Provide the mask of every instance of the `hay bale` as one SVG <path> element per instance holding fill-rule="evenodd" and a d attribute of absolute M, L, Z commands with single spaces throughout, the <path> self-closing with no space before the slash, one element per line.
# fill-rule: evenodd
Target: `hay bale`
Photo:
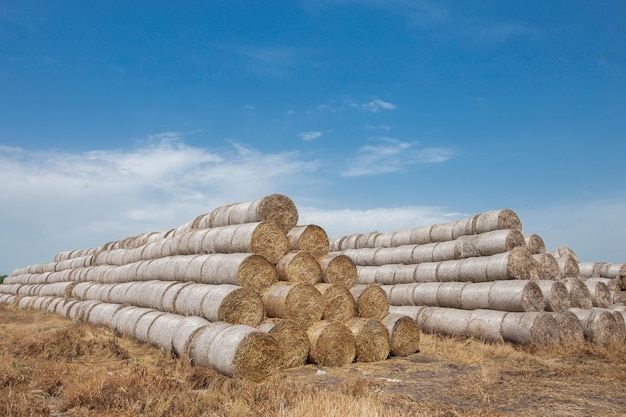
<path fill-rule="evenodd" d="M 190 316 L 183 319 L 172 335 L 172 348 L 174 353 L 180 357 L 189 357 L 190 353 L 190 344 L 194 337 L 201 328 L 211 325 L 210 322 L 203 318 L 195 316 Z"/>
<path fill-rule="evenodd" d="M 620 280 L 622 288 L 626 288 L 626 263 L 605 263 L 600 269 L 599 276 L 606 278 L 616 279 Z"/>
<path fill-rule="evenodd" d="M 544 280 L 560 280 L 564 276 L 558 263 L 555 257 L 548 253 L 542 253 L 538 254 L 533 254 L 532 256 L 535 261 L 537 261 L 541 270 Z"/>
<path fill-rule="evenodd" d="M 380 285 L 387 295 L 389 301 L 389 305 L 401 306 L 404 305 L 416 305 L 414 301 L 413 294 L 414 289 L 418 285 L 424 285 L 426 284 L 410 283 L 402 284 L 384 285 Z M 436 289 L 434 292 L 436 298 Z"/>
<path fill-rule="evenodd" d="M 355 284 L 357 280 L 357 268 L 353 261 L 347 256 L 340 254 L 333 254 L 324 256 L 318 259 L 322 272 L 322 281 L 326 283 L 339 284 L 348 288 Z"/>
<path fill-rule="evenodd" d="M 569 294 L 571 307 L 576 308 L 589 309 L 593 307 L 592 295 L 587 287 L 579 278 L 575 277 L 566 277 L 561 280 L 565 286 Z"/>
<path fill-rule="evenodd" d="M 374 282 L 378 284 L 392 284 L 396 282 L 395 274 L 398 268 L 401 264 L 386 264 L 388 265 L 383 265 L 375 267 L 376 271 L 374 278 Z"/>
<path fill-rule="evenodd" d="M 562 344 L 573 343 L 578 343 L 584 341 L 584 331 L 581 323 L 576 315 L 570 311 L 553 312 L 550 313 L 557 323 L 559 330 L 560 339 Z"/>
<path fill-rule="evenodd" d="M 435 333 L 450 336 L 461 336 L 466 337 L 468 333 L 467 328 L 471 315 L 471 311 L 440 307 L 427 307 L 420 312 L 417 321 L 419 328 L 426 333 Z"/>
<path fill-rule="evenodd" d="M 220 321 L 235 324 L 243 324 L 255 327 L 262 322 L 264 315 L 264 306 L 261 296 L 252 290 L 237 286 L 223 284 L 217 285 L 205 286 L 205 296 L 200 305 L 200 315 L 208 320 L 213 322 Z"/>
<path fill-rule="evenodd" d="M 543 312 L 508 312 L 505 316 L 502 322 L 501 332 L 503 340 L 514 343 L 524 345 L 555 345 L 560 343 L 559 328 L 556 321 L 551 314 Z"/>
<path fill-rule="evenodd" d="M 526 281 L 518 280 L 516 281 L 497 281 L 493 282 L 488 295 L 488 301 L 489 309 L 504 311 L 515 312 L 544 311 L 544 298 L 540 288 L 534 281 Z"/>
<path fill-rule="evenodd" d="M 258 329 L 271 335 L 278 343 L 283 353 L 283 368 L 294 368 L 305 364 L 307 360 L 310 347 L 310 343 L 305 329 L 288 320 L 276 319 L 269 319 L 259 325 Z"/>
<path fill-rule="evenodd" d="M 209 216 L 209 227 L 215 228 L 215 227 L 238 224 L 261 222 L 273 222 L 286 234 L 297 225 L 298 217 L 298 211 L 293 201 L 287 196 L 280 194 L 270 194 L 253 201 L 230 204 L 218 207 L 212 211 Z"/>
<path fill-rule="evenodd" d="M 581 277 L 600 277 L 600 271 L 602 267 L 605 263 L 603 262 L 578 262 L 579 269 L 579 273 Z"/>
<path fill-rule="evenodd" d="M 346 327 L 351 331 L 355 339 L 356 347 L 356 355 L 355 357 L 358 362 L 375 362 L 385 360 L 389 356 L 390 350 L 390 340 L 388 331 L 381 321 L 372 319 L 356 317 L 351 319 L 346 323 Z"/>
<path fill-rule="evenodd" d="M 289 243 L 289 247 L 291 251 L 303 251 L 311 253 L 313 256 L 318 257 L 323 256 L 328 254 L 330 249 L 329 240 L 328 236 L 324 229 L 316 225 L 303 225 L 299 226 L 296 226 L 287 232 L 287 236 Z"/>
<path fill-rule="evenodd" d="M 188 282 L 177 282 L 173 285 L 169 286 L 163 295 L 161 303 L 162 303 L 162 310 L 171 312 L 176 311 L 175 306 L 176 300 L 182 289 L 192 284 Z"/>
<path fill-rule="evenodd" d="M 467 326 L 467 334 L 468 336 L 483 342 L 492 343 L 499 343 L 504 342 L 501 330 L 502 323 L 507 312 L 495 310 L 476 309 L 470 312 L 470 315 Z"/>
<path fill-rule="evenodd" d="M 580 276 L 580 272 L 579 270 L 578 263 L 575 258 L 570 255 L 566 254 L 566 255 L 555 257 L 560 270 L 561 270 L 561 275 L 567 277 Z"/>
<path fill-rule="evenodd" d="M 395 247 L 412 244 L 411 241 L 411 230 L 399 230 L 401 231 L 392 232 L 391 235 L 391 246 Z"/>
<path fill-rule="evenodd" d="M 554 312 L 560 312 L 565 311 L 571 307 L 571 302 L 568 290 L 564 284 L 559 281 L 543 280 L 539 280 L 534 283 L 539 286 L 543 295 L 545 311 Z"/>
<path fill-rule="evenodd" d="M 177 314 L 169 313 L 165 313 L 157 316 L 148 329 L 147 338 L 147 342 L 152 345 L 156 346 L 167 352 L 174 352 L 173 343 L 173 339 L 176 332 L 182 325 L 186 317 Z"/>
<path fill-rule="evenodd" d="M 427 226 L 422 226 L 414 228 L 409 230 L 410 236 L 410 243 L 412 244 L 419 245 L 428 243 L 432 243 L 431 238 L 431 234 L 432 224 Z"/>
<path fill-rule="evenodd" d="M 380 248 L 376 247 L 374 248 L 352 249 L 348 249 L 341 252 L 336 252 L 332 254 L 342 254 L 350 258 L 355 265 L 360 266 L 376 266 L 376 253 L 382 249 L 390 249 L 388 248 Z"/>
<path fill-rule="evenodd" d="M 416 248 L 412 245 L 405 245 L 391 248 L 380 248 L 375 252 L 372 260 L 368 260 L 370 265 L 404 264 L 409 264 L 413 263 L 412 257 L 413 251 Z"/>
<path fill-rule="evenodd" d="M 381 287 L 377 285 L 355 285 L 349 289 L 355 301 L 356 309 L 356 316 L 364 318 L 371 318 L 381 320 L 388 314 L 389 302 L 387 295 Z"/>
<path fill-rule="evenodd" d="M 313 255 L 308 252 L 302 251 L 293 251 L 288 253 L 280 259 L 276 265 L 278 280 L 292 282 L 301 282 L 313 285 L 322 280 L 322 269 Z"/>
<path fill-rule="evenodd" d="M 524 237 L 525 243 L 530 251 L 532 255 L 546 253 L 546 248 L 544 240 L 539 235 L 535 234 L 525 234 Z"/>
<path fill-rule="evenodd" d="M 595 280 L 581 280 L 584 284 L 588 288 L 591 295 L 593 307 L 599 307 L 603 308 L 608 306 L 611 302 L 611 296 L 610 291 L 606 285 L 602 282 Z"/>
<path fill-rule="evenodd" d="M 383 318 L 382 322 L 389 334 L 390 354 L 397 357 L 404 357 L 419 352 L 420 338 L 421 333 L 416 321 L 411 317 L 404 315 L 391 312 Z"/>
<path fill-rule="evenodd" d="M 376 284 L 376 278 L 379 268 L 374 266 L 356 266 L 357 272 L 357 279 L 355 283 L 361 285 L 368 284 L 366 285 L 372 284 Z M 385 283 L 380 283 L 383 284 Z"/>
<path fill-rule="evenodd" d="M 270 262 L 260 255 L 243 253 L 234 253 L 232 254 L 220 254 L 202 255 L 204 259 L 200 275 L 196 280 L 203 283 L 210 284 L 227 284 L 236 285 L 256 291 L 260 293 L 278 280 L 276 269 Z"/>
<path fill-rule="evenodd" d="M 190 343 L 190 356 L 192 363 L 202 366 L 208 366 L 225 375 L 247 379 L 257 382 L 263 381 L 280 369 L 283 363 L 282 352 L 278 343 L 273 337 L 250 326 L 231 324 L 224 326 L 224 323 L 213 323 L 199 329 L 197 333 Z"/>
<path fill-rule="evenodd" d="M 319 283 L 314 286 L 320 293 L 324 300 L 324 310 L 322 318 L 323 320 L 332 321 L 336 321 L 344 323 L 354 317 L 356 308 L 355 301 L 350 292 L 347 288 L 339 284 Z"/>
<path fill-rule="evenodd" d="M 524 237 L 520 230 L 514 229 L 504 229 L 500 230 L 495 230 L 474 235 L 468 235 L 459 237 L 454 241 L 456 248 L 457 258 L 465 258 L 481 256 L 489 256 L 509 251 L 516 247 L 523 246 L 525 243 Z"/>
<path fill-rule="evenodd" d="M 599 311 L 605 311 L 613 315 L 616 321 L 618 331 L 616 331 L 615 338 L 617 343 L 623 343 L 626 337 L 626 322 L 623 314 L 621 314 L 626 312 L 622 312 L 609 308 L 594 307 L 590 310 Z"/>
<path fill-rule="evenodd" d="M 270 318 L 279 318 L 291 320 L 298 325 L 305 328 L 322 319 L 325 303 L 323 297 L 313 285 L 302 283 L 291 283 L 279 282 L 269 287 L 262 295 L 263 302 L 266 310 L 266 316 Z"/>
<path fill-rule="evenodd" d="M 522 224 L 517 214 L 512 209 L 502 209 L 498 210 L 487 211 L 476 216 L 473 223 L 473 234 L 477 234 L 497 230 L 507 229 L 522 230 Z"/>
<path fill-rule="evenodd" d="M 97 326 L 101 325 L 113 328 L 112 320 L 116 313 L 120 309 L 124 307 L 120 304 L 108 303 L 99 303 L 94 306 L 89 312 L 86 318 L 86 321 Z"/>
<path fill-rule="evenodd" d="M 620 335 L 618 323 L 613 314 L 607 311 L 592 309 L 570 308 L 569 311 L 575 314 L 581 323 L 584 331 L 585 338 L 595 344 L 605 346 L 614 343 L 619 343 L 623 342 L 623 334 Z"/>
<path fill-rule="evenodd" d="M 589 289 L 589 285 L 593 285 L 595 283 L 600 283 L 605 284 L 609 291 L 615 291 L 617 292 L 622 291 L 622 287 L 621 282 L 618 278 L 610 278 L 596 277 L 584 278 L 583 276 L 582 280 L 586 283 Z M 590 290 L 591 292 L 591 287 Z"/>
<path fill-rule="evenodd" d="M 307 335 L 309 340 L 310 346 L 308 357 L 309 362 L 322 366 L 342 366 L 353 362 L 356 356 L 356 340 L 351 331 L 343 323 L 322 320 L 314 324 L 307 329 Z"/>

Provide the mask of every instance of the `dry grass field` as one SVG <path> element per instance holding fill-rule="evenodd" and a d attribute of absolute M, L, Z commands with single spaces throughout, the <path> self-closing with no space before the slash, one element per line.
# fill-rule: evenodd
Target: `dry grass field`
<path fill-rule="evenodd" d="M 626 349 L 625 345 L 602 347 L 585 344 L 555 348 L 519 347 L 508 345 L 487 345 L 476 341 L 422 335 L 420 352 L 405 358 L 394 358 L 378 363 L 358 363 L 339 368 L 321 368 L 311 365 L 283 371 L 262 384 L 225 377 L 209 369 L 190 366 L 183 358 L 176 358 L 155 348 L 116 335 L 108 329 L 84 323 L 73 323 L 56 315 L 18 309 L 0 304 L 0 416 L 187 416 L 340 416 L 344 417 L 385 416 L 620 416 L 626 415 Z"/>

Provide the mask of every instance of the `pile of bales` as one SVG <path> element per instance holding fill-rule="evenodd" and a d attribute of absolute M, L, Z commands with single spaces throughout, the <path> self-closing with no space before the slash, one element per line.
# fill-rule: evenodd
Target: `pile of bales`
<path fill-rule="evenodd" d="M 540 235 L 523 233 L 520 218 L 510 209 L 489 211 L 456 221 L 386 233 L 371 232 L 329 239 L 324 229 L 316 225 L 298 225 L 298 211 L 291 198 L 275 193 L 253 201 L 223 205 L 169 231 L 145 233 L 91 248 L 58 253 L 51 262 L 17 269 L 0 284 L 0 303 L 60 314 L 71 319 L 107 326 L 123 334 L 186 358 L 196 365 L 209 366 L 225 374 L 261 380 L 279 370 L 311 363 L 321 366 L 340 366 L 356 361 L 382 361 L 391 356 L 406 356 L 419 351 L 420 332 L 476 338 L 485 341 L 524 344 L 555 344 L 589 340 L 597 344 L 624 343 L 626 308 L 620 301 L 626 284 L 626 264 L 581 262 L 572 250 L 564 246 L 548 252 Z"/>
<path fill-rule="evenodd" d="M 340 366 L 356 361 L 382 361 L 391 356 L 405 356 L 419 351 L 420 331 L 415 321 L 406 315 L 390 314 L 387 295 L 379 285 L 356 285 L 357 268 L 348 256 L 329 253 L 329 239 L 324 229 L 315 225 L 298 225 L 298 211 L 291 199 L 284 195 L 272 194 L 253 201 L 221 206 L 174 229 L 132 236 L 94 248 L 59 252 L 51 262 L 17 269 L 0 286 L 0 302 L 59 314 L 72 319 L 110 327 L 119 333 L 187 358 L 194 364 L 209 366 L 225 374 L 261 380 L 280 369 L 312 363 L 322 366 Z"/>

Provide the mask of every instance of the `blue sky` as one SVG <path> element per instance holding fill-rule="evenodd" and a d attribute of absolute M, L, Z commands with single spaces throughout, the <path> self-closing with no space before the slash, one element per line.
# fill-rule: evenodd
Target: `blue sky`
<path fill-rule="evenodd" d="M 626 4 L 622 1 L 499 1 L 317 0 L 283 1 L 69 1 L 7 0 L 0 3 L 0 238 L 0 274 L 31 264 L 50 261 L 56 252 L 96 246 L 143 232 L 168 230 L 222 204 L 250 200 L 274 192 L 290 195 L 300 210 L 301 223 L 320 224 L 331 237 L 349 233 L 395 230 L 452 220 L 494 209 L 511 208 L 521 217 L 524 232 L 542 235 L 549 249 L 568 245 L 585 261 L 626 262 L 626 178 L 623 161 L 626 149 Z"/>

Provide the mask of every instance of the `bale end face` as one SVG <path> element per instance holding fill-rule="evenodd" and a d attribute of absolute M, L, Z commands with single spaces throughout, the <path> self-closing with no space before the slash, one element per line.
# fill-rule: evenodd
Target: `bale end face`
<path fill-rule="evenodd" d="M 238 348 L 234 358 L 233 369 L 233 376 L 253 380 L 251 381 L 260 382 L 264 380 L 281 369 L 284 363 L 283 356 L 283 352 L 278 342 L 271 335 L 261 332 L 253 332 L 243 339 Z"/>
<path fill-rule="evenodd" d="M 344 325 L 337 322 L 319 321 L 307 329 L 307 334 L 311 346 L 308 357 L 309 362 L 322 366 L 342 366 L 353 362 L 356 356 L 356 340 L 351 331 Z"/>

